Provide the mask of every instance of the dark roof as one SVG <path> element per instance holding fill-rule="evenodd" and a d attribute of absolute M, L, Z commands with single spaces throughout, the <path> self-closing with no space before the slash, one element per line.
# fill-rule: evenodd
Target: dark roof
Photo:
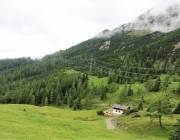
<path fill-rule="evenodd" d="M 111 107 L 124 110 L 130 108 L 130 106 L 128 106 L 117 104 L 115 104 Z"/>

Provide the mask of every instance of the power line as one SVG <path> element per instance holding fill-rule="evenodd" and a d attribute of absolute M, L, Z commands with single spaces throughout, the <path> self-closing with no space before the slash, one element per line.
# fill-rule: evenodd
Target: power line
<path fill-rule="evenodd" d="M 127 68 L 138 69 L 151 70 L 180 70 L 180 68 L 176 68 L 178 69 L 174 68 L 154 68 L 140 67 L 134 67 L 124 66 L 113 64 L 109 64 L 111 63 L 104 62 L 97 60 L 95 61 L 98 62 L 109 65 L 118 67 L 123 68 Z"/>
<path fill-rule="evenodd" d="M 148 79 L 144 79 L 136 77 L 123 76 L 123 75 L 118 74 L 115 76 L 117 76 L 125 78 L 139 80 L 144 81 L 148 81 Z M 134 74 L 138 74 L 136 76 L 140 75 L 144 75 L 155 76 L 162 76 L 160 75 L 149 74 L 137 73 L 125 71 L 119 71 L 122 72 Z M 169 81 L 158 81 L 161 83 L 169 83 Z M 151 80 L 150 78 L 149 80 Z"/>
<path fill-rule="evenodd" d="M 145 81 L 149 81 L 148 80 L 148 79 L 143 79 L 135 77 L 135 78 L 127 76 L 117 75 L 120 77 L 122 77 L 132 79 Z M 159 81 L 157 82 L 164 83 L 169 83 L 171 81 Z M 153 80 L 152 81 L 154 80 L 150 79 L 149 80 Z"/>
<path fill-rule="evenodd" d="M 148 69 L 153 70 L 177 70 L 179 69 L 171 68 L 155 68 L 139 67 L 134 67 L 122 66 L 108 63 L 97 60 L 94 61 L 95 67 L 99 67 L 101 68 L 102 66 L 99 66 L 103 64 L 109 65 L 112 66 L 116 66 L 120 68 L 122 67 L 135 69 L 135 68 L 146 70 Z M 138 76 L 138 75 L 147 76 L 162 76 L 160 75 L 152 74 L 148 74 L 140 73 L 132 72 L 120 70 L 120 72 L 123 72 L 127 74 L 132 74 Z M 120 75 L 115 75 L 117 76 L 127 78 L 139 80 L 143 81 L 147 81 L 149 79 L 143 79 L 135 77 L 132 77 Z M 91 56 L 91 60 L 89 64 L 89 74 L 91 77 L 92 73 L 93 59 L 93 56 Z M 85 62 L 81 61 L 83 62 L 76 61 L 76 63 L 70 63 L 68 64 L 73 64 L 77 66 L 78 62 L 80 64 L 79 66 L 86 66 L 88 65 L 84 65 L 82 64 L 87 62 L 83 61 Z M 164 82 L 166 83 L 170 81 L 159 81 L 163 83 Z M 104 68 L 105 66 L 108 71 L 109 69 L 104 65 L 103 65 Z M 95 63 L 98 62 L 100 63 Z M 71 62 L 73 62 L 72 60 Z"/>
<path fill-rule="evenodd" d="M 139 75 L 152 76 L 162 76 L 160 75 L 150 74 L 138 73 L 133 72 L 125 71 L 120 70 L 119 72 L 122 72 L 130 74 Z M 108 69 L 107 68 L 107 70 L 108 70 Z"/>

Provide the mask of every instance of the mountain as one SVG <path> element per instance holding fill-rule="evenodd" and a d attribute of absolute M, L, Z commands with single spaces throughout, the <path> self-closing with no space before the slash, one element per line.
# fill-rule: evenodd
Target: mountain
<path fill-rule="evenodd" d="M 180 27 L 180 5 L 176 4 L 172 4 L 171 6 L 165 8 L 159 9 L 159 7 L 149 10 L 145 13 L 141 15 L 133 21 L 127 24 L 122 25 L 119 27 L 111 31 L 107 29 L 103 31 L 91 39 L 83 42 L 67 50 L 66 51 L 66 55 L 69 57 L 73 57 L 76 52 L 75 53 L 76 48 L 80 48 L 76 50 L 78 50 L 78 56 L 81 51 L 83 52 L 81 54 L 87 53 L 88 54 L 90 53 L 95 55 L 97 54 L 96 58 L 97 57 L 102 54 L 102 51 L 107 51 L 102 55 L 108 55 L 106 54 L 110 52 L 114 54 L 118 53 L 122 55 L 123 53 L 136 50 L 140 48 L 142 46 L 148 46 L 156 43 L 157 42 L 167 41 L 168 40 L 168 36 L 175 36 L 174 31 L 179 29 Z M 178 37 L 174 37 L 177 38 L 173 40 L 173 43 L 171 47 L 171 51 L 175 48 L 174 44 L 177 44 L 179 40 Z M 163 46 L 163 48 L 169 47 L 167 46 Z M 72 54 L 71 52 L 70 54 L 70 50 L 74 53 Z M 166 39 L 164 38 L 167 37 Z M 167 52 L 170 53 L 172 52 Z"/>
<path fill-rule="evenodd" d="M 156 7 L 139 16 L 138 18 L 131 22 L 127 24 L 124 24 L 117 28 L 111 31 L 107 29 L 98 34 L 95 38 L 108 37 L 112 36 L 111 35 L 125 31 L 140 30 L 145 30 L 148 32 L 152 32 L 150 33 L 157 31 L 165 32 L 169 32 L 174 30 L 180 28 L 180 5 L 178 4 L 174 4 L 164 9 L 159 10 L 159 7 Z"/>

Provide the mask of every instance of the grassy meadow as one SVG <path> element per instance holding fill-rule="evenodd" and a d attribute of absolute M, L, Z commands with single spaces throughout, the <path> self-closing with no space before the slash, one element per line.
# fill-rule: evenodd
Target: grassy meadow
<path fill-rule="evenodd" d="M 132 118 L 134 114 L 127 115 L 123 115 L 118 118 L 114 118 L 113 121 L 116 127 L 114 130 L 107 130 L 105 121 L 107 117 L 103 116 L 98 116 L 96 112 L 99 110 L 103 110 L 111 108 L 111 105 L 119 101 L 119 96 L 120 92 L 124 85 L 119 85 L 119 89 L 113 93 L 107 93 L 107 98 L 104 102 L 98 97 L 94 97 L 93 102 L 95 107 L 91 110 L 78 110 L 74 111 L 73 109 L 66 106 L 60 108 L 47 106 L 41 107 L 29 105 L 10 104 L 6 105 L 0 105 L 0 139 L 18 139 L 16 140 L 23 139 L 46 139 L 51 140 L 60 139 L 95 140 L 106 140 L 110 139 L 131 140 L 167 140 L 170 133 L 176 128 L 172 125 L 176 124 L 176 119 L 179 118 L 179 115 L 175 115 L 165 116 L 162 117 L 162 123 L 166 128 L 165 130 L 161 130 L 158 123 L 158 118 L 151 121 L 149 116 L 146 116 L 147 112 L 145 111 L 147 108 L 146 104 L 147 104 L 152 100 L 154 100 L 169 93 L 171 98 L 170 99 L 172 103 L 174 108 L 180 100 L 178 96 L 172 93 L 172 90 L 178 86 L 178 82 L 173 82 L 171 77 L 171 82 L 165 90 L 158 92 L 147 92 L 144 87 L 144 84 L 135 83 L 135 84 L 130 85 L 134 91 L 134 95 L 128 97 L 122 104 L 131 104 L 136 106 L 139 102 L 143 94 L 145 101 L 144 110 L 137 113 L 142 117 L 136 118 Z M 92 85 L 97 86 L 103 83 L 105 85 L 107 84 L 108 78 L 99 78 L 92 76 L 89 81 L 90 88 Z M 141 87 L 143 89 L 143 93 L 140 95 L 136 94 L 137 87 Z M 164 76 L 161 77 L 163 80 Z"/>
<path fill-rule="evenodd" d="M 1 139 L 46 139 L 50 140 L 61 139 L 71 139 L 104 140 L 112 139 L 129 140 L 139 140 L 143 139 L 152 140 L 164 140 L 168 139 L 169 134 L 173 129 L 171 125 L 175 123 L 176 116 L 173 118 L 169 118 L 167 117 L 163 118 L 163 122 L 167 129 L 165 130 L 160 130 L 157 120 L 154 120 L 151 124 L 149 118 L 149 117 L 132 118 L 132 115 L 123 115 L 116 119 L 115 120 L 118 125 L 115 130 L 107 130 L 105 120 L 107 117 L 103 116 L 99 116 L 96 114 L 96 110 L 88 110 L 74 111 L 67 108 L 61 109 L 53 107 L 40 107 L 29 105 L 14 105 L 10 104 L 8 105 L 0 105 L 0 113 L 1 111 L 0 120 L 0 133 Z"/>
<path fill-rule="evenodd" d="M 107 130 L 105 121 L 106 117 L 97 115 L 95 110 L 88 110 L 74 111 L 68 108 L 62 109 L 51 107 L 40 107 L 28 105 L 14 105 L 11 104 L 7 105 L 0 105 L 0 113 L 1 111 L 0 120 L 0 135 L 1 139 L 42 139 L 54 140 L 57 139 L 85 139 L 89 140 L 112 139 L 121 139 L 125 140 L 131 139 L 131 135 L 122 133 L 112 130 Z"/>

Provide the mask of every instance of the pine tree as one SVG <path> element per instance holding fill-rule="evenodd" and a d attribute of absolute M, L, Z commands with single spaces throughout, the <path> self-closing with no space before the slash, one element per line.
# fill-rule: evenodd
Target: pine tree
<path fill-rule="evenodd" d="M 134 93 L 133 88 L 132 90 L 130 85 L 128 88 L 127 96 L 132 96 Z"/>
<path fill-rule="evenodd" d="M 119 99 L 120 97 L 120 101 L 123 101 L 127 96 L 127 92 L 128 88 L 127 90 L 127 84 L 125 84 L 123 88 L 120 92 Z"/>
<path fill-rule="evenodd" d="M 150 92 L 153 91 L 154 85 L 154 81 L 152 80 L 148 80 L 145 84 L 145 88 L 148 89 L 146 90 Z"/>
<path fill-rule="evenodd" d="M 48 98 L 46 96 L 45 101 L 45 106 L 48 106 Z"/>
<path fill-rule="evenodd" d="M 33 94 L 31 97 L 31 103 L 30 101 L 31 105 L 35 105 L 35 96 Z"/>
<path fill-rule="evenodd" d="M 138 87 L 137 90 L 136 94 L 138 95 L 142 95 L 142 88 Z"/>
<path fill-rule="evenodd" d="M 61 98 L 60 99 L 60 95 L 59 93 L 56 99 L 56 105 L 59 106 L 60 106 L 60 102 Z"/>
<path fill-rule="evenodd" d="M 175 114 L 180 114 L 180 102 L 179 102 L 176 108 L 173 112 Z"/>
<path fill-rule="evenodd" d="M 89 108 L 91 106 L 92 102 L 92 96 L 90 92 L 86 97 L 85 99 L 85 103 L 84 104 L 86 108 Z"/>
<path fill-rule="evenodd" d="M 169 76 L 166 76 L 164 80 L 163 85 L 164 87 L 168 87 L 169 81 Z"/>
<path fill-rule="evenodd" d="M 66 104 L 67 104 L 68 94 L 66 91 L 64 98 L 63 96 L 63 103 Z"/>
<path fill-rule="evenodd" d="M 161 84 L 160 77 L 158 77 L 155 82 L 153 90 L 154 91 L 156 92 L 160 90 L 161 86 Z"/>
<path fill-rule="evenodd" d="M 73 107 L 74 110 L 78 109 L 82 109 L 81 101 L 79 97 L 78 97 L 74 100 L 73 104 L 74 106 L 73 105 L 74 109 Z"/>
<path fill-rule="evenodd" d="M 138 105 L 138 110 L 143 110 L 143 108 L 144 96 L 143 97 L 142 95 L 141 100 Z"/>
<path fill-rule="evenodd" d="M 70 109 L 73 105 L 73 99 L 71 95 L 69 95 L 67 101 L 69 105 Z"/>
<path fill-rule="evenodd" d="M 40 103 L 40 98 L 39 91 L 38 89 L 35 95 L 35 105 L 39 105 Z"/>
<path fill-rule="evenodd" d="M 178 87 L 176 91 L 176 93 L 180 95 L 180 83 L 179 81 Z"/>
<path fill-rule="evenodd" d="M 54 94 L 52 90 L 50 94 L 50 98 L 51 106 L 53 104 L 54 100 Z"/>
<path fill-rule="evenodd" d="M 101 100 L 106 100 L 107 96 L 106 91 L 106 89 L 103 84 L 102 84 L 100 88 L 101 96 Z"/>

